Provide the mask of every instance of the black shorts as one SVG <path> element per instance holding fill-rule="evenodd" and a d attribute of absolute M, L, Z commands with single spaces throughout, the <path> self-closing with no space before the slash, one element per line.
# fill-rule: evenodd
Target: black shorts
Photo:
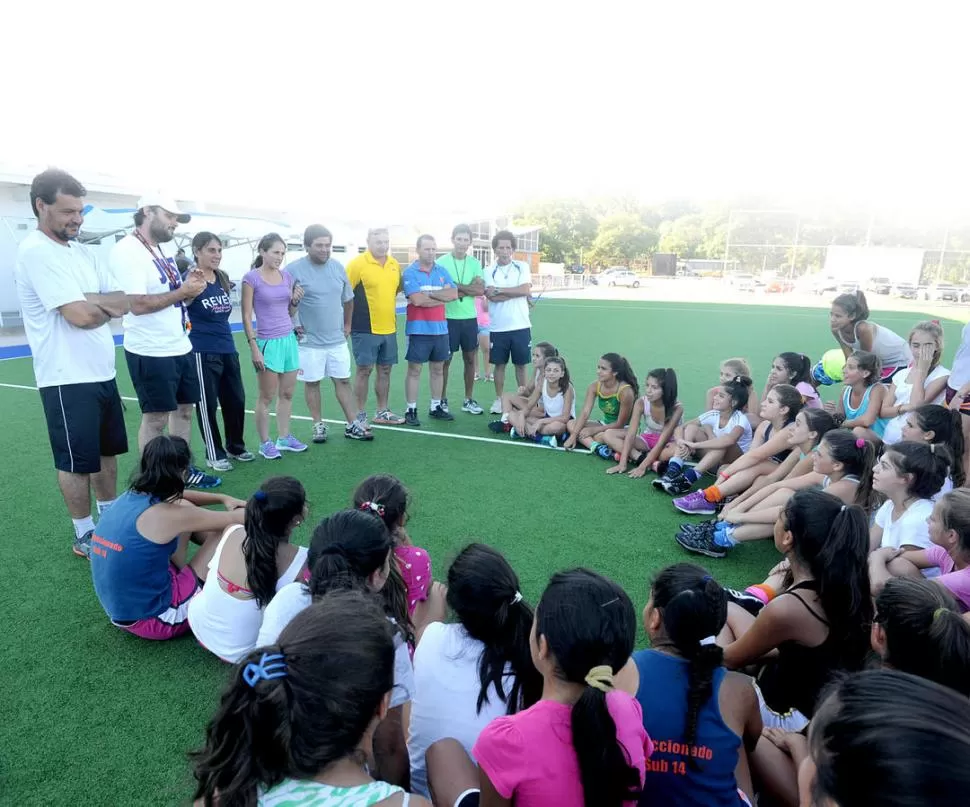
<path fill-rule="evenodd" d="M 116 382 L 113 378 L 109 381 L 45 387 L 40 390 L 56 470 L 79 474 L 93 474 L 101 471 L 101 456 L 116 456 L 129 451 L 123 409 Z"/>
<path fill-rule="evenodd" d="M 531 328 L 525 328 L 520 330 L 496 332 L 492 330 L 490 334 L 490 351 L 489 358 L 491 363 L 498 366 L 506 365 L 510 359 L 513 365 L 518 366 L 528 365 L 531 360 Z"/>
<path fill-rule="evenodd" d="M 447 361 L 450 357 L 448 338 L 447 334 L 433 335 L 416 334 L 407 336 L 407 345 L 406 360 L 411 363 L 442 362 Z"/>
<path fill-rule="evenodd" d="M 479 807 L 480 801 L 480 790 L 468 790 L 462 793 L 455 802 L 454 807 Z"/>
<path fill-rule="evenodd" d="M 450 352 L 454 354 L 460 350 L 466 353 L 474 353 L 478 348 L 478 326 L 477 318 L 468 319 L 447 319 L 450 343 Z"/>
<path fill-rule="evenodd" d="M 151 357 L 134 354 L 126 350 L 125 354 L 131 379 L 137 395 L 142 413 L 161 413 L 175 411 L 179 405 L 196 404 L 202 398 L 194 353 L 189 352 L 181 356 L 163 357 Z"/>

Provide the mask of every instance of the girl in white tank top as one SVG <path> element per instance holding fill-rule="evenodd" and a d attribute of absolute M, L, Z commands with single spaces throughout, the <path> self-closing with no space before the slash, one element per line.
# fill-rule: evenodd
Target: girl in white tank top
<path fill-rule="evenodd" d="M 553 447 L 557 447 L 569 421 L 575 418 L 575 389 L 571 383 L 565 360 L 559 356 L 546 358 L 542 382 L 537 383 L 524 408 L 510 413 L 508 421 L 511 427 L 510 437 L 528 439 Z"/>
<path fill-rule="evenodd" d="M 864 351 L 873 353 L 880 359 L 881 369 L 880 381 L 888 382 L 897 371 L 910 363 L 912 355 L 906 340 L 894 332 L 880 325 L 868 321 L 869 311 L 865 296 L 860 290 L 852 294 L 841 294 L 833 301 L 830 314 L 830 328 L 837 341 L 847 356 L 853 351 Z"/>

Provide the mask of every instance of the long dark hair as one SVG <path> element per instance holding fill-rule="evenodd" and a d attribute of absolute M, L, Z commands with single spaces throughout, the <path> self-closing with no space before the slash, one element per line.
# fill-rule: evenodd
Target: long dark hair
<path fill-rule="evenodd" d="M 309 593 L 315 598 L 320 598 L 331 591 L 350 588 L 365 590 L 368 578 L 386 565 L 392 546 L 390 535 L 382 523 L 374 518 L 355 510 L 342 510 L 323 518 L 314 530 L 308 553 L 308 565 L 312 572 L 307 586 Z"/>
<path fill-rule="evenodd" d="M 217 242 L 221 247 L 223 244 L 222 240 L 216 234 L 206 231 L 201 231 L 194 236 L 191 243 L 191 248 L 197 264 L 198 262 L 198 254 L 213 241 Z M 215 269 L 214 273 L 219 284 L 225 293 L 231 292 L 231 282 L 227 273 L 221 269 Z"/>
<path fill-rule="evenodd" d="M 288 777 L 311 780 L 337 761 L 358 754 L 358 746 L 378 714 L 385 695 L 393 686 L 395 653 L 391 629 L 374 600 L 358 592 L 336 592 L 300 612 L 283 631 L 275 645 L 252 650 L 234 669 L 217 711 L 207 727 L 205 747 L 191 754 L 197 786 L 194 798 L 218 807 L 250 807 L 257 804 L 257 788 L 272 788 Z M 284 677 L 246 681 L 249 671 L 275 663 L 273 670 L 285 671 Z M 262 659 L 279 655 L 281 659 Z"/>
<path fill-rule="evenodd" d="M 529 638 L 533 619 L 533 609 L 522 597 L 517 576 L 503 555 L 494 549 L 478 542 L 465 547 L 457 556 L 448 571 L 447 602 L 469 635 L 485 645 L 479 663 L 480 689 L 476 705 L 477 714 L 488 701 L 488 689 L 493 685 L 499 697 L 507 706 L 507 714 L 512 714 L 535 703 L 541 695 L 542 679 L 532 660 Z M 515 681 L 506 692 L 506 666 L 511 666 Z"/>
<path fill-rule="evenodd" d="M 627 359 L 619 354 L 614 352 L 610 352 L 602 355 L 602 360 L 606 361 L 611 367 L 616 376 L 619 385 L 628 384 L 632 389 L 635 397 L 639 395 L 639 386 L 636 375 Z"/>
<path fill-rule="evenodd" d="M 815 445 L 818 445 L 825 436 L 837 427 L 834 417 L 823 409 L 803 407 L 800 414 L 804 416 L 809 431 L 816 433 Z"/>
<path fill-rule="evenodd" d="M 889 579 L 876 599 L 876 621 L 885 631 L 886 651 L 883 661 L 892 668 L 934 681 L 970 697 L 970 627 L 961 617 L 957 603 L 944 587 L 930 580 L 899 577 Z"/>
<path fill-rule="evenodd" d="M 868 512 L 874 508 L 875 498 L 872 486 L 872 473 L 876 458 L 876 450 L 871 442 L 856 437 L 850 430 L 832 429 L 826 433 L 823 439 L 833 460 L 841 463 L 845 474 L 856 476 L 858 480 L 854 502 Z"/>
<path fill-rule="evenodd" d="M 865 512 L 858 505 L 845 506 L 837 497 L 819 490 L 805 489 L 796 492 L 787 502 L 783 511 L 786 529 L 792 533 L 794 555 L 807 567 L 816 583 L 819 600 L 829 625 L 828 643 L 840 651 L 842 665 L 849 670 L 860 669 L 870 646 L 869 638 L 873 612 L 868 573 L 869 529 Z"/>
<path fill-rule="evenodd" d="M 804 406 L 804 400 L 800 392 L 793 386 L 789 384 L 777 384 L 770 389 L 769 392 L 774 392 L 780 406 L 788 409 L 788 413 L 786 417 L 786 425 L 792 423 Z"/>
<path fill-rule="evenodd" d="M 890 670 L 871 670 L 839 680 L 815 714 L 809 734 L 810 749 L 816 768 L 812 803 L 848 805 L 855 807 L 963 807 L 970 789 L 970 767 L 964 763 L 970 756 L 970 700 L 946 687 L 909 674 Z"/>
<path fill-rule="evenodd" d="M 131 477 L 130 489 L 139 493 L 147 494 L 155 501 L 163 502 L 177 500 L 181 498 L 185 488 L 185 477 L 192 463 L 192 456 L 187 442 L 179 436 L 161 435 L 154 438 L 147 443 L 140 458 L 138 467 Z"/>
<path fill-rule="evenodd" d="M 385 525 L 396 546 L 407 515 L 409 500 L 408 490 L 399 479 L 389 474 L 378 474 L 367 478 L 359 484 L 353 495 L 353 507 L 381 520 Z M 410 644 L 414 644 L 415 634 L 408 610 L 407 589 L 396 558 L 392 558 L 388 580 L 382 592 L 388 612 L 395 618 Z"/>
<path fill-rule="evenodd" d="M 571 383 L 569 371 L 564 358 L 557 355 L 546 358 L 546 367 L 551 363 L 560 366 L 562 370 L 562 376 L 559 382 L 560 391 L 564 396 L 568 390 Z"/>
<path fill-rule="evenodd" d="M 966 480 L 962 459 L 964 455 L 965 443 L 962 428 L 962 415 L 959 411 L 933 404 L 926 404 L 916 409 L 913 413 L 920 431 L 935 433 L 932 443 L 945 445 L 949 450 L 954 460 L 950 470 L 950 476 L 955 488 L 963 487 Z"/>
<path fill-rule="evenodd" d="M 564 680 L 584 687 L 581 696 L 572 708 L 572 741 L 578 760 L 586 807 L 620 807 L 624 802 L 637 800 L 641 791 L 639 773 L 630 763 L 618 740 L 615 723 L 607 707 L 606 693 L 587 683 L 586 679 L 594 666 L 608 666 L 614 674 L 627 663 L 632 652 L 636 631 L 636 618 L 632 602 L 622 588 L 606 578 L 586 569 L 574 569 L 553 575 L 536 609 L 535 621 L 536 639 L 544 638 L 556 663 L 556 674 Z"/>
<path fill-rule="evenodd" d="M 648 372 L 647 377 L 655 379 L 662 390 L 662 403 L 664 410 L 664 419 L 665 423 L 672 417 L 677 402 L 678 394 L 678 382 L 676 372 L 671 368 L 656 368 Z"/>
<path fill-rule="evenodd" d="M 832 302 L 832 306 L 838 306 L 844 310 L 849 318 L 854 322 L 864 321 L 869 318 L 870 312 L 865 295 L 860 289 L 855 292 L 838 295 Z"/>
<path fill-rule="evenodd" d="M 793 352 L 785 352 L 778 354 L 778 357 L 785 366 L 789 379 L 788 383 L 793 386 L 803 382 L 812 385 L 812 375 L 811 377 L 812 364 L 811 360 L 804 354 Z"/>
<path fill-rule="evenodd" d="M 922 499 L 930 499 L 940 491 L 954 464 L 949 451 L 944 445 L 912 441 L 903 441 L 887 447 L 884 453 L 885 458 L 891 462 L 900 474 L 912 476 L 907 492 L 912 496 Z"/>
<path fill-rule="evenodd" d="M 738 375 L 723 385 L 725 390 L 732 401 L 732 407 L 733 411 L 739 411 L 744 409 L 748 404 L 753 383 L 751 378 L 742 375 Z"/>
<path fill-rule="evenodd" d="M 263 236 L 258 243 L 256 256 L 252 264 L 252 268 L 256 269 L 262 266 L 263 262 L 262 255 L 258 253 L 267 251 L 276 243 L 283 243 L 285 248 L 286 242 L 278 233 L 272 232 Z"/>
<path fill-rule="evenodd" d="M 264 608 L 275 594 L 278 574 L 276 553 L 280 543 L 287 543 L 294 520 L 302 516 L 306 502 L 306 493 L 301 483 L 293 477 L 280 476 L 267 479 L 247 502 L 244 521 L 245 535 L 241 546 L 246 565 L 248 585 L 259 607 Z"/>
<path fill-rule="evenodd" d="M 688 563 L 678 563 L 664 569 L 654 578 L 651 594 L 653 604 L 661 613 L 665 633 L 681 656 L 689 662 L 688 681 L 688 712 L 683 743 L 690 746 L 695 743 L 700 710 L 713 696 L 713 675 L 723 662 L 723 649 L 712 641 L 700 642 L 715 638 L 724 626 L 727 616 L 727 596 L 723 589 L 703 567 Z M 696 768 L 698 762 L 692 756 L 689 763 Z"/>

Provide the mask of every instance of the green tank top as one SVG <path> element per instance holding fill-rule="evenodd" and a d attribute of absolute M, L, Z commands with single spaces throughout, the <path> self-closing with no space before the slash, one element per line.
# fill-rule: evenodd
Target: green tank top
<path fill-rule="evenodd" d="M 618 387 L 615 393 L 608 395 L 602 394 L 599 382 L 597 382 L 596 392 L 597 402 L 603 416 L 602 421 L 607 424 L 611 424 L 617 421 L 621 408 L 621 404 L 619 396 L 624 389 L 630 388 L 630 384 L 623 384 Z"/>

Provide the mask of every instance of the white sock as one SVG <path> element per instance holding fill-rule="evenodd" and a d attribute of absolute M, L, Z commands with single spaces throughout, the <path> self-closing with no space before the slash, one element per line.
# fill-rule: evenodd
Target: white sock
<path fill-rule="evenodd" d="M 500 419 L 502 423 L 508 423 L 509 419 L 509 413 L 503 413 Z"/>
<path fill-rule="evenodd" d="M 106 501 L 97 501 L 97 507 L 98 517 L 102 516 L 107 509 L 113 504 L 115 500 L 114 499 Z"/>
<path fill-rule="evenodd" d="M 437 408 L 437 407 L 441 405 L 441 400 L 439 399 L 431 399 L 430 405 L 430 409 L 433 410 Z"/>
<path fill-rule="evenodd" d="M 408 401 L 410 402 L 407 402 L 407 406 L 408 410 L 415 410 L 415 412 L 417 408 L 417 404 L 416 401 L 412 402 Z"/>
<path fill-rule="evenodd" d="M 81 538 L 88 532 L 95 529 L 95 524 L 93 519 L 90 515 L 86 517 L 78 519 L 72 519 L 77 539 Z"/>

